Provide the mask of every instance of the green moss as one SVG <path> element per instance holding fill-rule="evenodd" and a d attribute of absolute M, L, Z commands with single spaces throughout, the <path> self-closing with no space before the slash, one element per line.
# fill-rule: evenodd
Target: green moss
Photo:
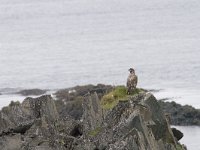
<path fill-rule="evenodd" d="M 97 135 L 101 130 L 101 128 L 99 127 L 95 128 L 97 129 L 92 130 L 89 132 L 89 136 L 92 136 L 93 137 Z"/>
<path fill-rule="evenodd" d="M 177 145 L 176 150 L 183 150 L 183 149 L 182 145 L 178 144 Z"/>
<path fill-rule="evenodd" d="M 101 104 L 104 109 L 111 109 L 118 104 L 119 100 L 120 101 L 128 100 L 128 96 L 137 94 L 144 91 L 143 89 L 138 89 L 138 88 L 133 91 L 130 95 L 127 95 L 127 90 L 125 86 L 116 86 L 118 87 L 114 88 L 114 90 L 107 94 L 103 96 L 102 101 L 101 99 Z"/>
<path fill-rule="evenodd" d="M 166 135 L 166 142 L 169 143 L 174 143 L 174 140 L 171 134 L 167 131 L 165 132 L 167 132 Z"/>

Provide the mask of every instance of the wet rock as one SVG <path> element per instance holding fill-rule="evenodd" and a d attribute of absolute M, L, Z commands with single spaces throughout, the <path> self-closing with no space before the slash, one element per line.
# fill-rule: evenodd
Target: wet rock
<path fill-rule="evenodd" d="M 174 135 L 178 142 L 180 139 L 182 139 L 183 135 L 183 133 L 175 128 L 172 128 L 173 135 Z"/>
<path fill-rule="evenodd" d="M 187 105 L 181 106 L 183 105 L 178 104 L 175 102 L 169 102 L 159 101 L 159 103 L 165 113 L 170 114 L 170 118 L 172 126 L 173 125 L 196 125 L 200 126 L 200 111 L 199 109 L 195 109 L 194 107 Z"/>
<path fill-rule="evenodd" d="M 27 90 L 22 90 L 16 93 L 19 94 L 20 94 L 24 96 L 35 95 L 36 96 L 45 94 L 47 91 L 48 90 L 34 89 L 25 89 Z"/>

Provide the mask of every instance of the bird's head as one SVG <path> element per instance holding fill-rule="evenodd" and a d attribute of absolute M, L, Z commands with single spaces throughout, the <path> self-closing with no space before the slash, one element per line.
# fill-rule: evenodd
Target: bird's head
<path fill-rule="evenodd" d="M 135 70 L 132 68 L 131 67 L 128 71 L 131 73 L 135 73 Z"/>

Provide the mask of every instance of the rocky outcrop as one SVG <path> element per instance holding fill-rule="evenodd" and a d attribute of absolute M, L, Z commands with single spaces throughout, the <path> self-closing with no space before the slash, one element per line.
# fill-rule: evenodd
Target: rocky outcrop
<path fill-rule="evenodd" d="M 35 89 L 25 89 L 27 90 L 22 90 L 18 92 L 16 93 L 18 94 L 22 94 L 20 95 L 26 96 L 35 95 L 36 96 L 44 94 L 48 91 L 47 90 Z"/>
<path fill-rule="evenodd" d="M 47 95 L 36 98 L 26 98 L 21 104 L 17 102 L 12 102 L 8 107 L 4 107 L 0 112 L 0 149 L 3 150 L 81 150 L 138 150 L 175 150 L 179 148 L 179 150 L 184 150 L 184 148 L 178 143 L 160 106 L 153 95 L 145 92 L 121 99 L 116 106 L 108 110 L 102 109 L 100 101 L 101 97 L 101 93 L 97 91 L 88 92 L 82 95 L 82 101 L 81 105 L 83 114 L 79 120 L 74 120 L 73 117 L 63 113 L 59 110 L 51 96 Z M 74 91 L 72 93 L 76 94 Z"/>
<path fill-rule="evenodd" d="M 64 116 L 68 115 L 77 120 L 81 119 L 81 118 L 83 114 L 83 106 L 82 108 L 83 101 L 85 98 L 83 97 L 89 93 L 95 93 L 97 94 L 99 99 L 106 93 L 112 90 L 115 87 L 108 85 L 99 84 L 97 85 L 92 85 L 78 86 L 66 89 L 59 90 L 53 95 L 55 95 L 57 100 L 56 101 L 55 103 L 58 111 L 61 117 L 66 117 Z"/>
<path fill-rule="evenodd" d="M 47 96 L 42 96 L 38 98 L 32 99 L 34 98 L 26 98 L 22 104 L 12 102 L 9 106 L 2 109 L 0 113 L 0 150 L 19 150 L 40 149 L 45 150 L 49 149 L 56 150 L 61 150 L 65 148 L 63 140 L 69 140 L 71 132 L 77 124 L 73 119 L 67 120 L 67 118 L 64 120 L 59 119 L 59 115 L 55 106 L 54 100 L 50 96 L 46 95 Z"/>
<path fill-rule="evenodd" d="M 100 101 L 96 92 L 93 94 L 89 94 L 88 92 L 88 94 L 84 100 L 83 103 L 83 114 L 82 119 L 84 122 L 83 121 L 84 130 L 83 130 L 85 134 L 85 135 L 91 131 L 91 130 L 95 130 L 96 128 L 101 126 L 103 122 L 104 118 L 103 117 L 103 109 L 101 108 Z"/>
<path fill-rule="evenodd" d="M 174 136 L 178 142 L 180 139 L 182 139 L 183 135 L 183 133 L 175 128 L 171 128 Z"/>
<path fill-rule="evenodd" d="M 103 118 L 102 122 L 94 123 L 91 120 L 88 126 L 88 120 L 83 119 L 83 130 L 83 134 L 85 139 L 85 143 L 78 146 L 79 149 L 87 150 L 88 149 L 123 150 L 125 149 L 130 150 L 134 149 L 137 150 L 171 150 L 175 150 L 179 147 L 180 149 L 184 149 L 178 142 L 174 136 L 172 131 L 166 118 L 160 106 L 154 96 L 149 93 L 137 94 L 139 95 L 129 97 L 127 100 L 119 101 L 116 107 L 110 110 L 104 111 L 104 117 L 96 115 L 92 110 L 90 113 L 84 111 L 84 116 L 87 115 L 87 118 L 97 118 L 94 120 L 100 120 Z M 89 101 L 84 109 L 88 110 L 88 107 L 92 106 Z M 90 101 L 92 94 L 87 99 Z"/>
<path fill-rule="evenodd" d="M 109 92 L 115 88 L 114 86 L 99 84 L 97 85 L 92 85 L 78 86 L 66 89 L 60 90 L 59 90 L 54 94 L 56 97 L 57 101 L 55 102 L 58 112 L 59 113 L 61 117 L 65 117 L 67 115 L 71 116 L 72 118 L 76 120 L 80 120 L 83 114 L 83 108 L 82 106 L 84 98 L 84 95 L 86 95 L 89 93 L 97 93 L 99 99 L 101 99 L 104 94 Z M 170 102 L 162 101 L 160 99 L 159 103 L 164 112 L 169 115 L 170 121 L 171 119 L 170 124 L 175 125 L 200 125 L 200 110 L 199 110 L 187 105 L 185 106 L 181 106 L 181 105 L 174 102 Z M 155 92 L 159 92 L 160 90 L 148 90 L 141 89 L 146 92 L 151 91 L 155 93 Z"/>
<path fill-rule="evenodd" d="M 200 126 L 200 110 L 188 105 L 183 106 L 174 102 L 169 102 L 159 101 L 159 103 L 161 106 L 164 112 L 170 115 L 170 120 L 171 124 L 176 125 L 196 125 Z"/>

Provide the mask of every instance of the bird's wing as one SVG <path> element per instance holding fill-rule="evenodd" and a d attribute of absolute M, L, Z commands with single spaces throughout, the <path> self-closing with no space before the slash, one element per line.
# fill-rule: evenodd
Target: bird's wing
<path fill-rule="evenodd" d="M 134 86 L 136 87 L 138 82 L 138 78 L 135 74 Z"/>
<path fill-rule="evenodd" d="M 129 75 L 127 79 L 127 87 L 130 87 L 131 86 L 132 76 L 133 75 Z"/>

